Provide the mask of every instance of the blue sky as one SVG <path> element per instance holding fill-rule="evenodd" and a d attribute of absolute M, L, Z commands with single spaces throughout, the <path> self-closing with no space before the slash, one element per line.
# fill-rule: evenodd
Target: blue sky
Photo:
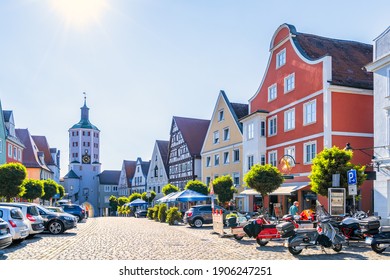
<path fill-rule="evenodd" d="M 172 116 L 210 119 L 220 89 L 224 89 L 231 102 L 246 103 L 255 93 L 261 81 L 269 56 L 269 43 L 276 29 L 283 23 L 293 24 L 298 32 L 309 33 L 327 37 L 358 41 L 369 44 L 389 26 L 390 1 L 301 1 L 169 0 L 65 0 L 67 5 L 62 5 L 64 0 L 1 0 L 0 5 L 0 99 L 4 109 L 14 111 L 17 128 L 28 128 L 33 135 L 45 135 L 51 146 L 61 150 L 61 174 L 66 174 L 68 170 L 68 129 L 80 120 L 80 108 L 83 104 L 83 92 L 87 92 L 87 104 L 90 108 L 90 121 L 101 130 L 101 154 L 102 170 L 119 170 L 123 160 L 150 159 L 155 140 L 168 140 Z"/>

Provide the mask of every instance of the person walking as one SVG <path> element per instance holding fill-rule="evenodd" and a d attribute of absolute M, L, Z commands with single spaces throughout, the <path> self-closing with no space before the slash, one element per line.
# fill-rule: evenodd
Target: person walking
<path fill-rule="evenodd" d="M 299 204 L 298 201 L 294 201 L 293 205 L 289 208 L 289 214 L 293 215 L 297 215 L 298 213 L 298 208 Z"/>

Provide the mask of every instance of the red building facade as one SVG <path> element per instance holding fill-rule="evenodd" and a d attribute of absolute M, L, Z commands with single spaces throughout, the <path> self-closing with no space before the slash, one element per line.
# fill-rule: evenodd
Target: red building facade
<path fill-rule="evenodd" d="M 281 169 L 281 160 L 284 155 L 289 155 L 296 160 L 290 171 L 280 170 L 284 173 L 291 173 L 295 178 L 285 181 L 285 186 L 290 186 L 290 192 L 283 195 L 277 193 L 266 198 L 263 203 L 281 203 L 285 213 L 294 200 L 300 201 L 300 210 L 310 207 L 313 202 L 315 195 L 311 193 L 308 176 L 311 171 L 311 163 L 316 154 L 326 148 L 337 146 L 343 149 L 349 142 L 353 148 L 373 147 L 373 84 L 372 75 L 361 69 L 372 60 L 372 46 L 357 42 L 326 38 L 310 34 L 298 33 L 293 25 L 283 24 L 276 31 L 271 41 L 269 61 L 262 81 L 255 95 L 249 100 L 251 114 L 259 110 L 269 111 L 266 120 L 267 131 L 266 144 L 266 155 L 267 163 L 271 163 Z M 364 210 L 372 210 L 372 181 L 366 181 L 360 189 L 362 198 L 360 207 Z M 371 157 L 365 153 L 354 151 L 353 162 L 357 164 L 367 165 L 371 164 Z M 319 202 L 327 206 L 327 198 L 318 197 Z"/>

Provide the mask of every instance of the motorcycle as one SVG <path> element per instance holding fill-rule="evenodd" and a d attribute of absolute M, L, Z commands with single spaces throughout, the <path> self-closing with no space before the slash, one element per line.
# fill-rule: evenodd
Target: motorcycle
<path fill-rule="evenodd" d="M 243 238 L 246 235 L 250 237 L 255 237 L 257 242 L 260 246 L 264 246 L 268 244 L 269 241 L 273 239 L 277 239 L 281 238 L 280 234 L 276 228 L 277 223 L 272 223 L 263 216 L 259 216 L 257 219 L 249 223 L 243 227 L 243 232 L 240 234 L 235 233 L 234 237 L 239 240 Z M 295 217 L 292 215 L 286 215 L 282 217 L 282 221 L 290 223 L 294 228 L 303 227 L 309 227 L 313 228 L 313 223 L 310 221 L 300 221 L 299 217 Z"/>
<path fill-rule="evenodd" d="M 378 233 L 372 236 L 366 237 L 365 243 L 371 245 L 372 250 L 375 252 L 379 254 L 383 253 L 386 249 L 388 247 L 390 247 L 390 226 L 381 226 Z"/>
<path fill-rule="evenodd" d="M 364 211 L 359 211 L 350 217 L 346 217 L 340 222 L 332 222 L 334 226 L 337 226 L 340 231 L 346 239 L 347 243 L 350 241 L 364 241 L 366 238 L 378 233 L 380 225 L 379 217 L 373 217 L 375 216 L 368 217 L 368 214 L 363 212 Z"/>
<path fill-rule="evenodd" d="M 288 247 L 289 252 L 293 255 L 299 255 L 303 249 L 320 246 L 321 249 L 328 248 L 332 248 L 335 252 L 340 252 L 342 248 L 342 244 L 345 243 L 345 239 L 343 235 L 340 234 L 338 228 L 333 226 L 331 222 L 331 217 L 321 204 L 316 209 L 318 223 L 317 228 L 307 229 L 306 228 L 302 229 L 291 227 L 291 223 L 282 223 L 276 226 L 276 227 L 282 238 L 287 238 L 284 243 L 284 247 Z"/>

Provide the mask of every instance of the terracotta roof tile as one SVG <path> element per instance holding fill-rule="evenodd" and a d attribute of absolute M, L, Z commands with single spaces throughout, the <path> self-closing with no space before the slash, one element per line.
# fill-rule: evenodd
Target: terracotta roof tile
<path fill-rule="evenodd" d="M 49 145 L 47 140 L 45 136 L 32 136 L 32 138 L 34 141 L 39 151 L 42 151 L 44 154 L 45 163 L 48 165 L 56 165 L 53 159 L 51 154 Z"/>

